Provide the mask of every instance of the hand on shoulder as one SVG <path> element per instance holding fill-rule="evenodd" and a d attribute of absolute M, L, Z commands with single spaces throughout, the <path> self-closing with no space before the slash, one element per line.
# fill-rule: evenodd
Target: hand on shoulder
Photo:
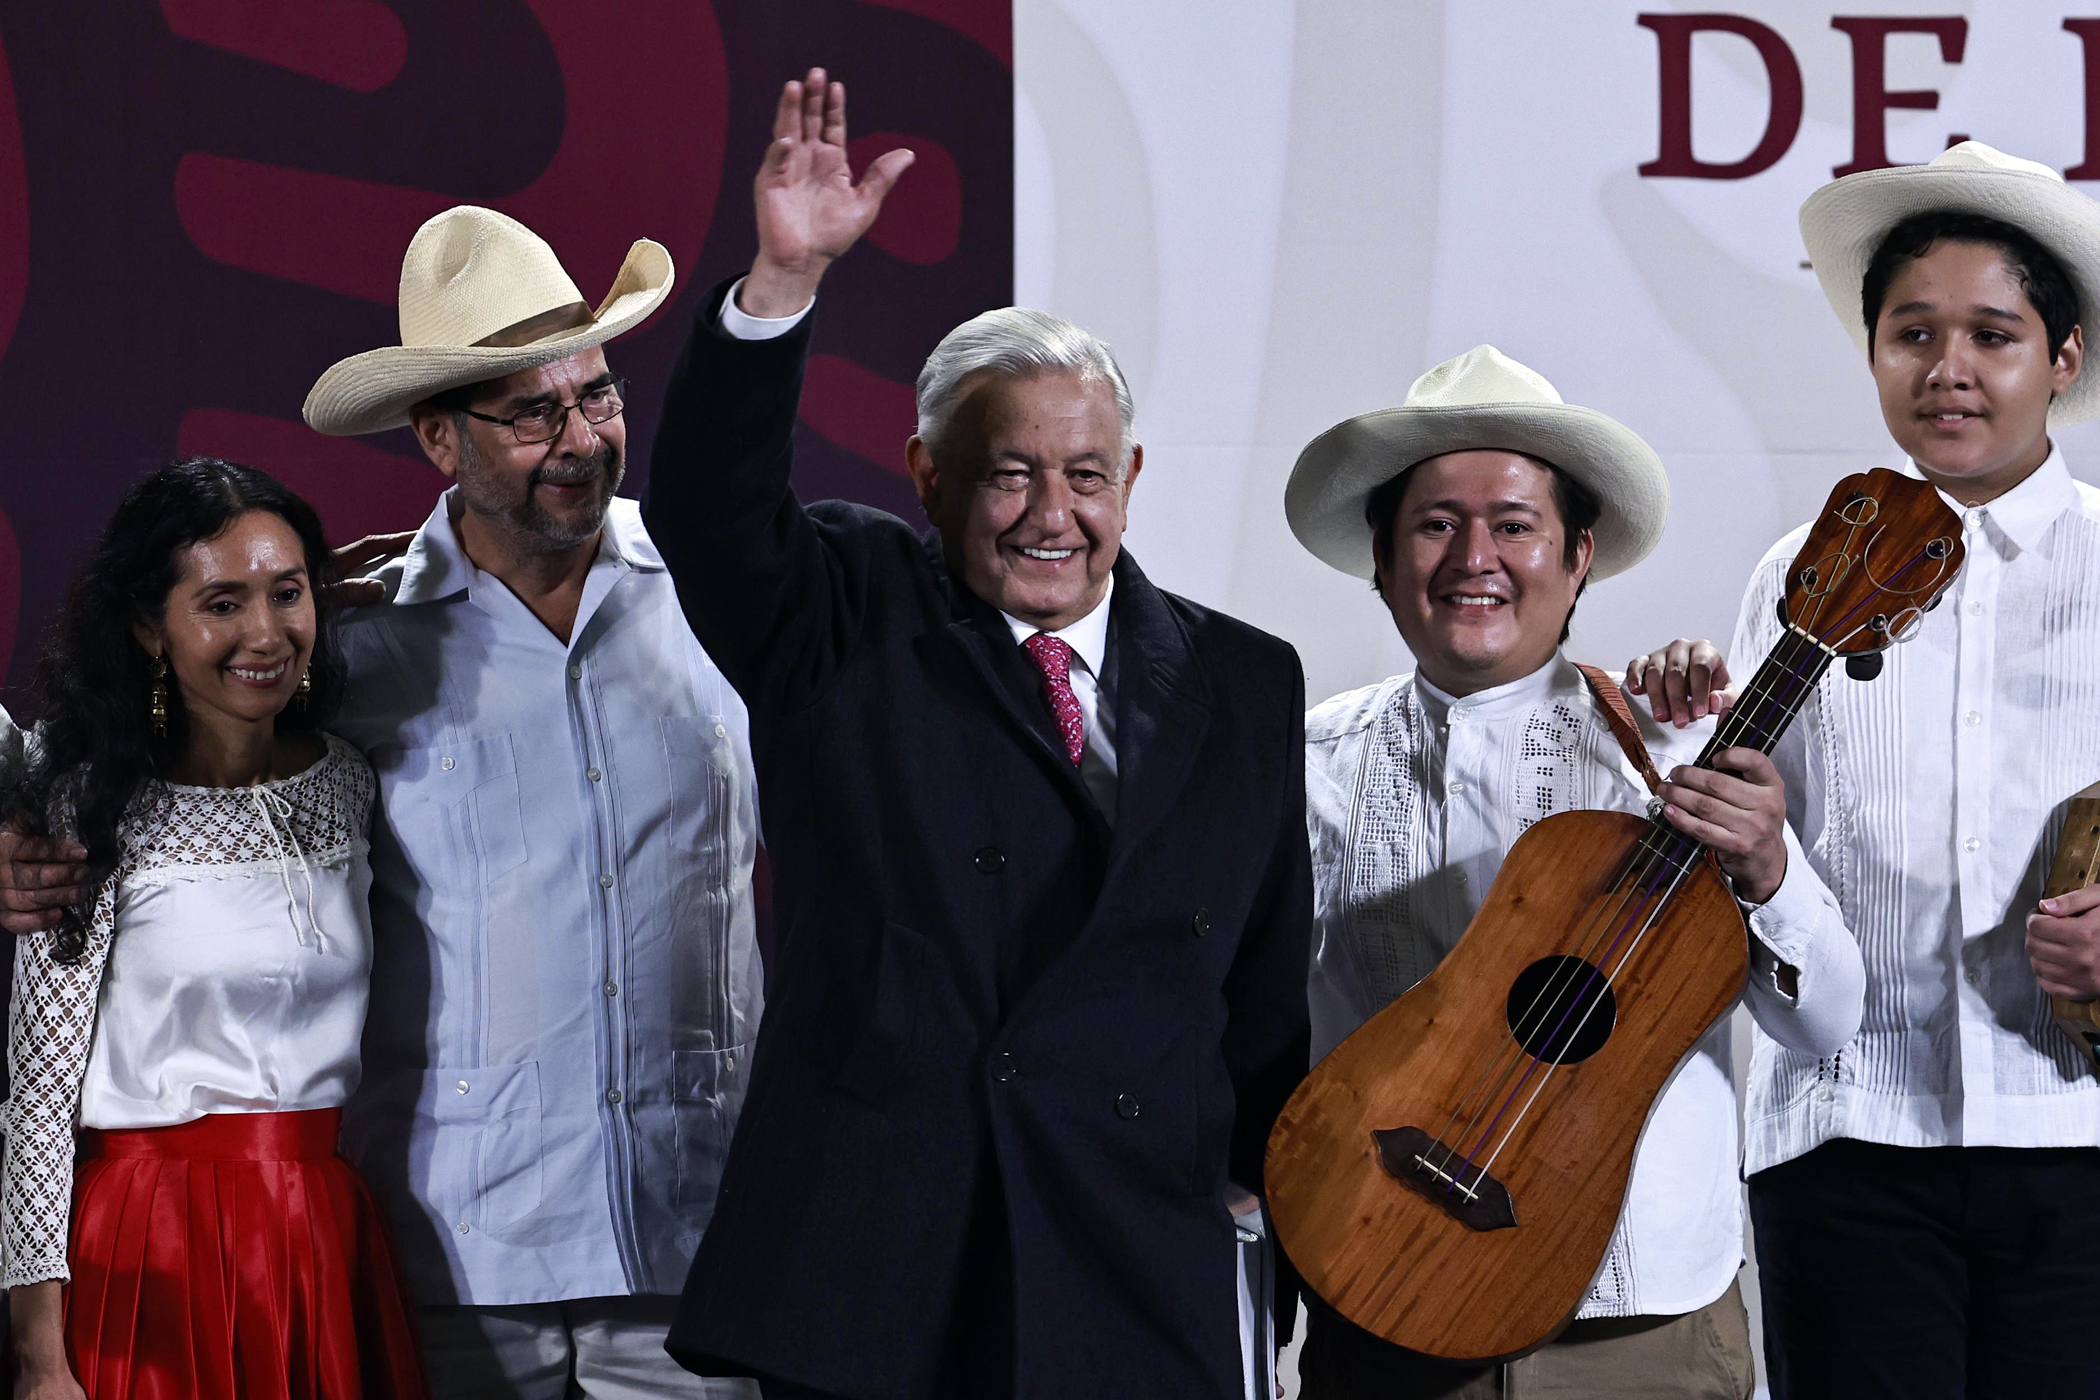
<path fill-rule="evenodd" d="M 1719 649 L 1709 640 L 1679 638 L 1645 655 L 1637 656 L 1627 663 L 1624 687 L 1632 694 L 1646 697 L 1656 721 L 1681 728 L 1708 715 L 1724 715 L 1736 699 L 1726 661 Z"/>

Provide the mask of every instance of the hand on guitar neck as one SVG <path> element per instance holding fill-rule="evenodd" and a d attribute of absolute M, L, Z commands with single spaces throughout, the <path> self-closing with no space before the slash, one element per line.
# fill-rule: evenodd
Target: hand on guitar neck
<path fill-rule="evenodd" d="M 1717 753 L 1712 771 L 1683 765 L 1669 774 L 1661 792 L 1669 822 L 1710 846 L 1740 901 L 1751 906 L 1765 903 L 1777 890 L 1786 873 L 1784 786 L 1767 754 L 1741 746 Z M 1633 658 L 1626 667 L 1626 690 L 1647 697 L 1656 720 L 1681 728 L 1708 715 L 1724 715 L 1736 701 L 1724 655 L 1709 641 L 1680 638 L 1646 655 Z M 1782 981 L 1788 981 L 1794 970 L 1782 967 Z"/>

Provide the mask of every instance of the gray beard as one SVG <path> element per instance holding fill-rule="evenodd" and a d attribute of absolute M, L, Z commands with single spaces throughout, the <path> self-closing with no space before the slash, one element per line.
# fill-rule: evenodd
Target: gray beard
<path fill-rule="evenodd" d="M 598 451 L 584 463 L 570 463 L 559 469 L 537 468 L 529 475 L 522 499 L 508 499 L 489 478 L 477 445 L 463 433 L 457 479 L 464 502 L 476 515 L 508 537 L 521 554 L 549 554 L 567 551 L 591 540 L 601 531 L 611 498 L 624 476 L 624 458 L 601 440 Z M 603 499 L 582 518 L 561 518 L 534 503 L 533 488 L 544 482 L 570 483 L 602 476 L 607 481 Z"/>

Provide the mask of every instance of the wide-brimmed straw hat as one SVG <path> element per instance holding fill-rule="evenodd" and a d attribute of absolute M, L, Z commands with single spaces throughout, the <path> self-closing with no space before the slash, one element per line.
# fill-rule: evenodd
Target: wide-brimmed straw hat
<path fill-rule="evenodd" d="M 1465 450 L 1500 450 L 1534 457 L 1560 468 L 1595 493 L 1603 509 L 1593 532 L 1595 545 L 1589 577 L 1593 581 L 1624 571 L 1648 555 L 1662 536 L 1671 491 L 1662 461 L 1642 438 L 1602 412 L 1567 404 L 1544 377 L 1486 344 L 1432 368 L 1413 383 L 1402 406 L 1353 417 L 1320 434 L 1302 451 L 1286 488 L 1286 516 L 1295 535 L 1310 552 L 1338 570 L 1368 580 L 1374 573 L 1373 534 L 1364 509 L 1371 492 L 1427 458 Z"/>
<path fill-rule="evenodd" d="M 1823 292 L 1863 356 L 1869 352 L 1861 298 L 1866 267 L 1890 231 L 1904 219 L 1928 211 L 1978 214 L 2021 229 L 2058 259 L 2078 292 L 2081 323 L 2100 309 L 2100 204 L 2071 188 L 2054 168 L 2003 153 L 1979 141 L 1962 141 L 1928 163 L 1855 173 L 1820 187 L 1802 205 L 1798 224 Z M 2050 423 L 2063 427 L 2100 414 L 2100 375 L 2084 372 L 2050 408 Z"/>
<path fill-rule="evenodd" d="M 442 391 L 562 360 L 603 343 L 638 325 L 669 294 L 675 273 L 666 248 L 646 238 L 633 243 L 607 294 L 593 311 L 546 242 L 516 220 L 486 207 L 458 206 L 432 218 L 417 231 L 404 256 L 398 300 L 402 344 L 364 352 L 338 362 L 320 376 L 303 406 L 307 424 L 326 435 L 355 435 L 405 426 L 411 406 Z"/>

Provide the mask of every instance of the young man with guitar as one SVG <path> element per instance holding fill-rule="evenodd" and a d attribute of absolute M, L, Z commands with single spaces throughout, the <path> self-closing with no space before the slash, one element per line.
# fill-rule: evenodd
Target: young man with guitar
<path fill-rule="evenodd" d="M 1423 375 L 1401 407 L 1352 419 L 1316 439 L 1298 460 L 1286 502 L 1294 533 L 1323 562 L 1373 582 L 1419 669 L 1325 702 L 1307 720 L 1308 812 L 1317 891 L 1310 992 L 1315 1060 L 1431 971 L 1460 939 L 1514 841 L 1543 816 L 1578 809 L 1647 810 L 1650 757 L 1670 775 L 1657 792 L 1669 822 L 1711 847 L 1752 928 L 1748 1005 L 1771 1036 L 1811 1057 L 1831 1053 L 1856 1033 L 1864 971 L 1835 904 L 1785 831 L 1785 793 L 1770 761 L 1755 748 L 1722 749 L 1711 768 L 1690 767 L 1704 737 L 1633 719 L 1617 681 L 1562 656 L 1569 617 L 1586 583 L 1631 568 L 1657 543 L 1668 508 L 1668 477 L 1646 442 L 1602 413 L 1566 404 L 1542 377 L 1484 345 Z M 1699 1041 L 1657 1102 L 1637 1154 L 1623 1213 L 1576 1321 L 1546 1346 L 1508 1364 L 1451 1363 L 1395 1346 L 1316 1305 L 1301 1362 L 1306 1396 L 1321 1400 L 1566 1396 L 1749 1397 L 1756 1382 L 1746 1315 L 1734 1278 L 1741 1261 L 1736 1112 L 1725 1018 Z"/>
<path fill-rule="evenodd" d="M 1748 1173 L 1774 1400 L 1896 1394 L 1933 1397 L 2100 1394 L 2100 1084 L 2087 1057 L 2052 1021 L 2049 995 L 2088 1000 L 2100 993 L 2100 890 L 2040 899 L 2066 801 L 2100 776 L 2100 495 L 2072 478 L 2049 432 L 2100 414 L 2100 380 L 2082 376 L 2082 317 L 2100 295 L 2100 208 L 2047 167 L 1965 141 L 1926 165 L 1858 173 L 1817 190 L 1800 212 L 1804 237 L 1825 293 L 1870 365 L 1886 425 L 1911 465 L 1962 518 L 1966 559 L 1948 596 L 1873 685 L 1833 678 L 1774 754 L 1790 795 L 1789 819 L 1858 938 L 1870 970 L 1862 1030 L 1836 1054 L 1757 1039 L 1749 1088 Z M 1680 641 L 1630 665 L 1629 689 L 1648 694 L 1656 715 L 1682 724 L 1727 704 L 1728 668 L 1708 643 Z M 1801 531 L 1776 544 L 1753 576 L 1734 639 L 1737 656 L 1762 654 L 1779 629 L 1774 609 Z"/>

